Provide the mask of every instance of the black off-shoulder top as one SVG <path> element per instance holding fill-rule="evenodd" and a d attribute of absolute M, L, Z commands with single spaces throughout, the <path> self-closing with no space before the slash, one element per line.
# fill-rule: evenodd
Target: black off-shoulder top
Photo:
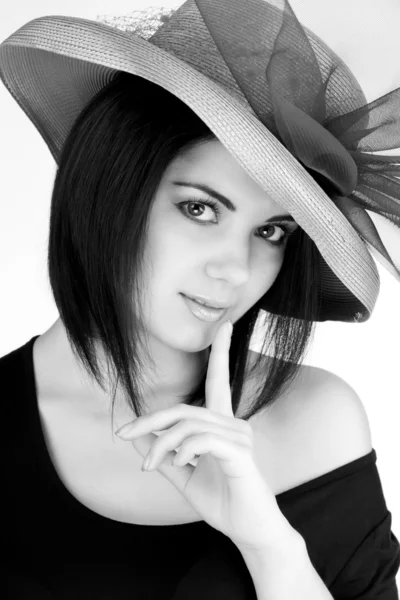
<path fill-rule="evenodd" d="M 257 600 L 253 583 L 241 554 L 231 540 L 203 521 L 165 526 L 122 523 L 105 517 L 84 506 L 66 489 L 57 474 L 47 449 L 39 415 L 33 364 L 33 345 L 38 336 L 34 336 L 25 344 L 0 359 L 0 380 L 4 429 L 7 440 L 4 467 L 7 477 L 4 487 L 8 504 L 3 516 L 8 526 L 8 599 L 112 600 L 116 599 L 153 600 Z M 392 516 L 386 504 L 376 463 L 376 453 L 374 449 L 366 455 L 276 496 L 280 509 L 291 524 L 305 539 L 310 560 L 335 600 L 399 600 L 395 578 L 400 566 L 400 544 L 391 529 Z"/>

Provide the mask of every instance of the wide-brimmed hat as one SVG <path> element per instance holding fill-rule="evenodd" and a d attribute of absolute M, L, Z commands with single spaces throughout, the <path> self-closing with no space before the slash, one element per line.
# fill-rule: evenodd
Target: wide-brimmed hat
<path fill-rule="evenodd" d="M 314 320 L 366 321 L 371 315 L 379 293 L 379 276 L 373 256 L 400 282 L 400 258 L 386 248 L 384 231 L 379 233 L 367 211 L 371 211 L 385 218 L 400 245 L 400 156 L 389 156 L 375 153 L 400 147 L 400 87 L 369 103 L 355 77 L 343 61 L 314 33 L 301 25 L 288 0 L 188 0 L 175 10 L 164 9 L 158 24 L 145 12 L 128 26 L 65 16 L 43 16 L 26 23 L 0 44 L 0 77 L 11 94 L 36 127 L 58 163 L 64 143 L 77 117 L 92 98 L 121 70 L 146 79 L 172 93 L 194 111 L 257 184 L 275 201 L 284 207 L 314 242 L 320 254 L 320 308 Z M 260 307 L 273 311 L 271 304 Z"/>

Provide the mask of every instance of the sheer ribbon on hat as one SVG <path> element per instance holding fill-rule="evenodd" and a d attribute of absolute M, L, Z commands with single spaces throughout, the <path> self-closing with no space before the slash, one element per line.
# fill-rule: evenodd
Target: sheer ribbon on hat
<path fill-rule="evenodd" d="M 276 33 L 270 29 L 262 38 L 259 27 L 254 27 L 254 23 L 269 22 L 262 13 L 270 13 L 271 22 L 276 19 L 276 9 L 267 2 L 262 3 L 251 0 L 230 1 L 230 15 L 226 15 L 226 4 L 214 3 L 211 7 L 211 0 L 195 0 L 208 28 L 224 59 L 257 116 L 316 180 L 367 244 L 371 252 L 392 275 L 400 281 L 400 166 L 400 155 L 383 155 L 370 153 L 400 148 L 400 88 L 343 115 L 343 106 L 335 106 L 332 94 L 328 97 L 329 85 L 342 61 L 338 58 L 336 64 L 324 65 L 319 64 L 310 41 L 287 0 L 274 3 L 284 4 L 280 27 Z M 373 211 L 395 224 L 396 246 L 399 250 L 396 264 L 383 242 L 373 221 L 367 211 Z M 257 102 L 257 88 L 260 84 L 260 76 L 268 90 L 263 90 L 263 105 Z M 235 39 L 243 37 L 243 29 L 247 30 L 247 48 L 238 49 Z M 265 105 L 265 91 L 270 99 L 270 105 Z"/>

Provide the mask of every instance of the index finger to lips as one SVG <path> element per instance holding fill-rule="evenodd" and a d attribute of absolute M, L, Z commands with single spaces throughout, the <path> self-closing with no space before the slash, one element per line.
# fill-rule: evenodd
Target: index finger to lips
<path fill-rule="evenodd" d="M 228 322 L 224 322 L 218 330 L 215 336 L 210 353 L 205 387 L 206 395 L 206 404 L 207 408 L 226 415 L 232 416 L 232 412 L 231 395 L 229 377 L 229 352 L 231 337 L 231 326 Z"/>

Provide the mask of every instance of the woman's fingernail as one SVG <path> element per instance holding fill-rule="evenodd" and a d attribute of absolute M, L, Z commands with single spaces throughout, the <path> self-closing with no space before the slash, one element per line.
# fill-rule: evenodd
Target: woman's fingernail
<path fill-rule="evenodd" d="M 145 470 L 147 470 L 150 463 L 150 455 L 148 455 L 144 461 L 142 467 L 142 471 Z"/>
<path fill-rule="evenodd" d="M 128 423 L 123 426 L 116 431 L 115 430 L 115 434 L 119 437 L 123 437 L 127 435 L 129 433 L 132 426 L 132 423 Z"/>

